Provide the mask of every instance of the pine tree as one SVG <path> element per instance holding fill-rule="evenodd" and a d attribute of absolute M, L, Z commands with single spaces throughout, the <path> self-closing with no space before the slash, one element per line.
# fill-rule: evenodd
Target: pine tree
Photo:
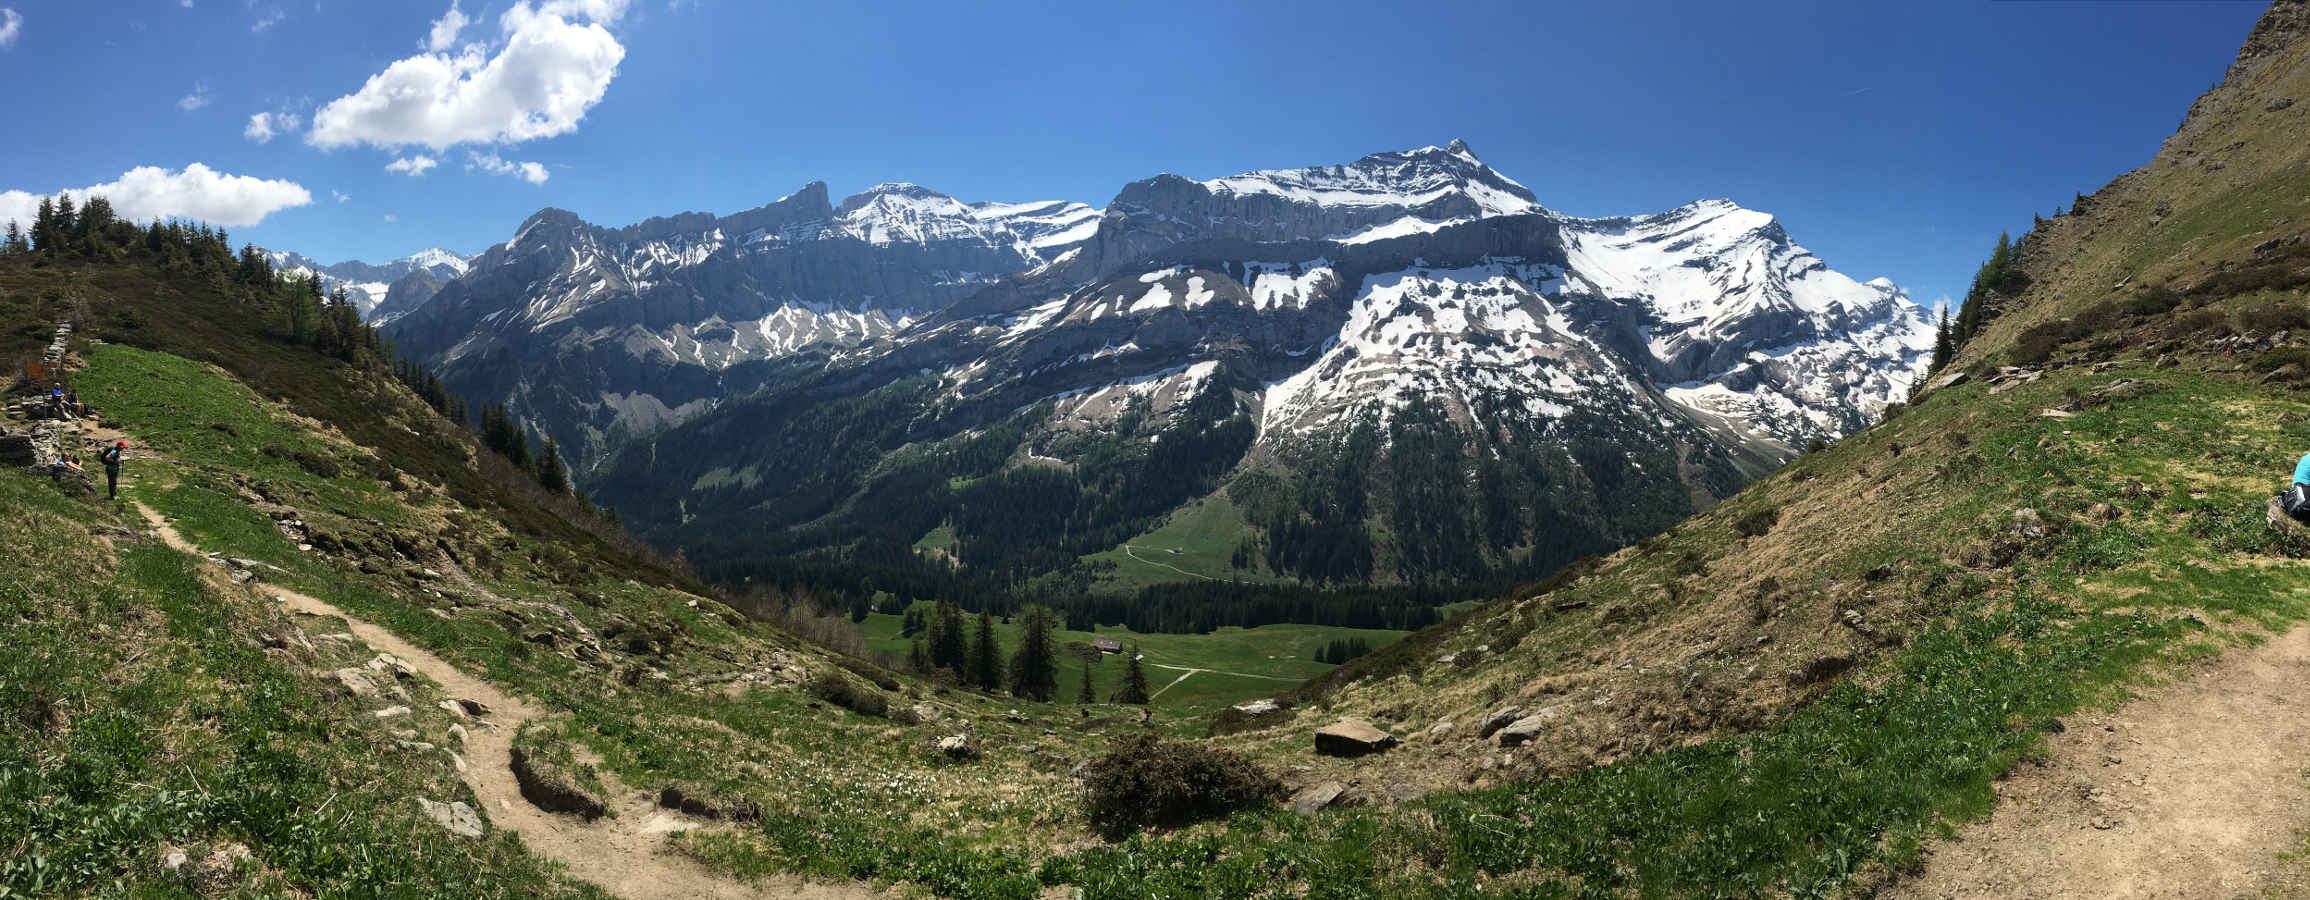
<path fill-rule="evenodd" d="M 928 651 L 925 641 L 919 637 L 911 642 L 908 661 L 909 668 L 916 673 L 927 673 L 931 668 Z"/>
<path fill-rule="evenodd" d="M 1012 661 L 1010 691 L 1015 696 L 1040 702 L 1050 702 L 1056 695 L 1056 648 L 1055 644 L 1056 616 L 1049 608 L 1039 605 L 1029 605 L 1020 616 L 1021 637 L 1018 649 Z"/>
<path fill-rule="evenodd" d="M 960 607 L 949 601 L 943 601 L 938 604 L 937 614 L 932 624 L 930 642 L 933 667 L 949 669 L 960 679 L 967 668 L 967 643 Z"/>
<path fill-rule="evenodd" d="M 1928 372 L 1937 372 L 1947 365 L 1954 354 L 1955 349 L 1950 315 L 1947 306 L 1943 305 L 1940 311 L 1935 342 Z"/>
<path fill-rule="evenodd" d="M 1135 643 L 1126 650 L 1127 665 L 1123 684 L 1113 700 L 1118 703 L 1144 705 L 1151 701 L 1148 682 L 1140 657 L 1139 649 Z"/>
<path fill-rule="evenodd" d="M 571 488 L 566 469 L 560 458 L 558 443 L 549 435 L 538 452 L 536 460 L 537 481 L 550 492 L 559 495 L 568 494 Z M 856 621 L 863 621 L 862 617 Z"/>
<path fill-rule="evenodd" d="M 1086 659 L 1082 672 L 1082 677 L 1075 701 L 1078 705 L 1089 705 L 1095 702 L 1095 696 L 1092 678 L 1093 661 Z"/>
<path fill-rule="evenodd" d="M 971 681 L 976 686 L 989 692 L 1001 689 L 1003 665 L 1000 648 L 995 635 L 993 619 L 987 612 L 982 611 L 977 618 L 975 640 L 971 650 Z"/>
<path fill-rule="evenodd" d="M 35 249 L 45 255 L 54 256 L 58 251 L 57 245 L 55 204 L 51 198 L 43 196 L 38 204 L 31 237 Z"/>

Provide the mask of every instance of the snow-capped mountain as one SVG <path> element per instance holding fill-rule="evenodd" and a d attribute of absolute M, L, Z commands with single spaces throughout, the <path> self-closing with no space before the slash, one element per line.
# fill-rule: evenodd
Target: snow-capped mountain
<path fill-rule="evenodd" d="M 389 308 L 383 316 L 378 313 L 397 283 L 417 273 L 423 273 L 424 277 L 403 288 L 403 312 L 424 300 L 413 295 L 425 283 L 439 284 L 454 279 L 465 272 L 471 257 L 438 248 L 429 248 L 379 265 L 353 259 L 328 266 L 291 251 L 268 251 L 266 256 L 278 272 L 296 277 L 319 274 L 325 290 L 343 289 L 364 319 L 374 322 L 388 321 L 394 316 Z"/>
<path fill-rule="evenodd" d="M 616 229 L 594 226 L 563 210 L 543 210 L 518 227 L 512 239 L 473 259 L 472 271 L 390 326 L 400 346 L 432 364 L 453 387 L 511 399 L 574 447 L 597 447 L 610 429 L 652 429 L 757 383 L 768 363 L 801 350 L 849 347 L 886 336 L 1010 273 L 1037 266 L 1075 247 L 1095 229 L 1099 213 L 1081 202 L 967 204 L 915 184 L 876 185 L 833 205 L 824 184 L 815 182 L 766 206 L 725 216 L 691 212 Z"/>
<path fill-rule="evenodd" d="M 1224 495 L 1246 532 L 1238 565 L 1289 578 L 1358 579 L 1539 569 L 1632 539 L 1723 496 L 1812 440 L 1850 433 L 1905 395 L 1930 350 L 1932 325 L 1893 284 L 1846 278 L 1794 243 L 1772 216 L 1716 199 L 1649 216 L 1591 219 L 1560 214 L 1456 142 L 1350 162 L 1198 180 L 1167 174 L 1125 185 L 1103 211 L 1076 204 L 968 204 L 912 184 L 882 184 L 833 205 L 816 183 L 772 205 L 723 218 L 695 213 L 611 231 L 548 209 L 392 330 L 457 391 L 498 402 L 585 453 L 590 486 L 659 538 L 703 554 L 743 533 L 755 552 L 836 552 L 867 535 L 904 547 L 932 527 L 955 528 L 961 564 L 1037 578 L 1152 527 L 1173 507 Z M 1019 496 L 944 496 L 932 484 L 977 484 L 1020 465 L 1075 467 L 1088 479 Z M 1046 508 L 1069 524 L 1047 534 L 1002 533 L 962 509 Z M 994 470 L 920 475 L 925 459 L 996 460 Z M 879 505 L 900 494 L 917 501 L 903 510 Z"/>

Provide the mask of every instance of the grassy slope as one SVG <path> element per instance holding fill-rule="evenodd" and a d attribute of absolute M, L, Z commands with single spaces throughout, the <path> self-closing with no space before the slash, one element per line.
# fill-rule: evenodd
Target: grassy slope
<path fill-rule="evenodd" d="M 387 725 L 324 681 L 326 670 L 367 661 L 318 636 L 336 628 L 310 620 L 294 626 L 273 606 L 204 572 L 194 559 L 130 535 L 119 507 L 64 497 L 47 484 L 13 471 L 0 474 L 0 613 L 10 624 L 0 630 L 0 861 L 0 895 L 53 896 L 93 893 L 164 896 L 361 894 L 389 884 L 413 895 L 534 896 L 598 893 L 563 880 L 505 835 L 472 841 L 453 837 L 424 818 L 414 798 L 473 801 L 444 754 L 396 744 L 393 730 L 407 728 L 446 744 L 432 694 L 415 684 L 411 704 L 423 712 Z M 247 863 L 204 870 L 201 861 L 235 843 L 253 852 Z M 172 873 L 159 864 L 169 850 L 184 850 L 194 863 Z"/>
<path fill-rule="evenodd" d="M 1254 536 L 1239 511 L 1221 491 L 1179 507 L 1154 528 L 1127 542 L 1137 555 L 1119 547 L 1082 557 L 1088 562 L 1113 564 L 1100 575 L 1101 588 L 1133 590 L 1151 585 L 1207 579 L 1258 582 L 1278 580 L 1255 560 L 1251 568 L 1238 569 L 1234 565 L 1234 553 Z"/>

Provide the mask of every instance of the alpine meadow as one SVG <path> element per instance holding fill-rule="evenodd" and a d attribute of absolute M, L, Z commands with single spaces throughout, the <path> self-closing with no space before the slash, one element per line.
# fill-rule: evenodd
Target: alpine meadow
<path fill-rule="evenodd" d="M 1717 897 L 2310 897 L 2310 442 L 2310 0 L 1937 5 L 1217 4 L 807 6 L 644 0 L 456 0 L 445 7 L 1 1 L 0 78 L 13 85 L 0 205 L 0 897 L 1244 898 Z"/>

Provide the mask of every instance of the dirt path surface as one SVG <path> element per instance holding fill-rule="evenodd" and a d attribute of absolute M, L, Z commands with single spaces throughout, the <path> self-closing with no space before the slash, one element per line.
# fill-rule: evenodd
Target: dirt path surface
<path fill-rule="evenodd" d="M 1921 875 L 1893 885 L 1885 895 L 1903 898 L 2039 898 L 2299 896 L 2310 893 L 2310 871 L 2280 855 L 2302 849 L 2310 818 L 2310 635 L 2306 625 L 2257 647 L 2234 649 L 2109 714 L 2075 719 L 2050 739 L 2048 764 L 2022 767 L 1997 786 L 2000 803 L 1990 819 L 1964 828 L 1958 840 L 1935 845 Z"/>
<path fill-rule="evenodd" d="M 253 582 L 249 587 L 282 602 L 292 612 L 342 619 L 352 634 L 376 650 L 395 655 L 440 685 L 448 697 L 478 701 L 489 710 L 469 727 L 458 772 L 471 788 L 493 826 L 514 831 L 530 849 L 567 867 L 570 874 L 626 898 L 796 898 L 828 900 L 885 896 L 855 885 L 829 885 L 774 878 L 745 883 L 725 878 L 665 845 L 669 832 L 715 827 L 659 807 L 650 793 L 623 788 L 605 771 L 613 795 L 605 799 L 615 815 L 590 822 L 542 811 L 522 797 L 510 767 L 511 741 L 521 724 L 541 714 L 535 706 L 459 669 L 426 650 L 323 601 L 276 585 Z M 139 501 L 136 505 L 168 546 L 189 553 L 206 556 L 149 507 Z"/>

